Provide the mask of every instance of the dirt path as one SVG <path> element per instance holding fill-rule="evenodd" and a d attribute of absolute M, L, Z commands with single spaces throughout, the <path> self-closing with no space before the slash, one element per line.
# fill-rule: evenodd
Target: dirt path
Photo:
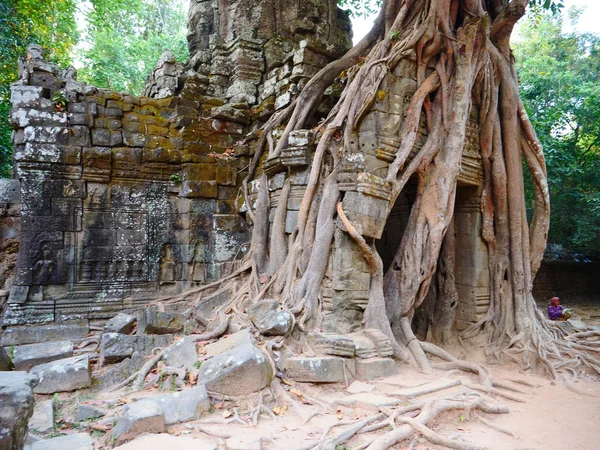
<path fill-rule="evenodd" d="M 541 376 L 524 374 L 509 366 L 491 367 L 496 380 L 523 380 L 540 386 L 535 388 L 520 386 L 529 393 L 522 396 L 527 403 L 519 403 L 503 399 L 497 400 L 508 404 L 511 413 L 504 415 L 485 415 L 487 420 L 514 433 L 516 438 L 506 435 L 487 426 L 474 417 L 468 418 L 462 412 L 454 411 L 445 414 L 431 427 L 437 432 L 458 441 L 466 441 L 496 450 L 592 450 L 600 447 L 600 382 L 591 378 L 578 383 L 577 387 L 590 394 L 585 396 L 573 393 L 562 384 L 553 385 L 549 380 Z M 262 438 L 262 448 L 266 450 L 299 449 L 319 438 L 326 427 L 331 424 L 365 417 L 376 412 L 376 408 L 341 406 L 335 413 L 313 417 L 306 425 L 290 412 L 273 420 L 262 417 L 257 428 L 235 424 L 207 424 L 206 421 L 221 421 L 236 405 L 242 409 L 250 405 L 225 402 L 221 410 L 217 411 L 208 418 L 188 424 L 171 427 L 169 433 L 180 436 L 152 435 L 143 436 L 119 448 L 125 450 L 160 450 L 173 447 L 179 450 L 216 448 L 220 440 L 193 429 L 198 426 L 211 433 L 234 436 L 246 441 L 244 448 L 253 449 L 252 442 Z M 398 365 L 398 375 L 370 382 L 377 389 L 368 395 L 386 395 L 399 386 L 413 386 L 447 375 L 441 372 L 426 376 L 405 365 Z M 297 384 L 296 388 L 306 395 L 326 401 L 333 401 L 350 396 L 342 385 L 321 385 Z M 356 436 L 343 448 L 352 449 L 370 441 L 376 434 L 370 433 Z M 429 444 L 426 440 L 420 438 L 414 448 L 421 450 L 446 448 Z M 462 385 L 444 392 L 449 395 L 460 395 L 466 390 Z M 449 377 L 454 379 L 467 380 L 461 373 Z M 339 433 L 344 427 L 334 428 L 333 434 Z M 396 445 L 396 449 L 407 448 Z M 313 408 L 307 405 L 307 412 Z"/>

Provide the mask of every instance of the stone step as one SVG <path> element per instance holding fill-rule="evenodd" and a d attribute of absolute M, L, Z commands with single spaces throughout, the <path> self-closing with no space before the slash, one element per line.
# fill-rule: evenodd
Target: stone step
<path fill-rule="evenodd" d="M 403 399 L 411 399 L 446 390 L 461 385 L 461 381 L 459 380 L 444 378 L 438 380 L 425 383 L 410 387 L 401 388 L 390 393 L 390 395 L 398 396 Z"/>
<path fill-rule="evenodd" d="M 396 373 L 396 368 L 394 360 L 390 358 L 382 358 L 374 357 L 376 358 L 360 359 L 355 359 L 356 375 L 357 379 L 364 381 L 368 381 L 393 375 Z"/>
<path fill-rule="evenodd" d="M 47 394 L 52 394 L 58 392 L 72 391 L 90 386 L 91 384 L 91 369 L 88 355 L 82 355 L 69 358 L 58 360 L 33 367 L 30 372 L 33 375 L 38 377 L 39 382 L 34 389 L 34 393 Z"/>
<path fill-rule="evenodd" d="M 57 360 L 67 358 L 73 356 L 73 344 L 69 341 L 57 341 L 35 344 L 31 344 L 14 347 L 13 360 L 16 370 L 21 370 L 26 371 L 35 366 Z"/>
<path fill-rule="evenodd" d="M 54 426 L 54 415 L 53 400 L 44 400 L 46 401 L 37 402 L 34 407 L 34 411 L 32 416 L 29 421 L 28 425 L 28 429 L 43 433 L 52 430 Z"/>
<path fill-rule="evenodd" d="M 0 345 L 6 347 L 12 345 L 19 345 L 48 342 L 52 341 L 71 340 L 83 338 L 88 334 L 89 330 L 87 321 L 81 320 L 73 320 L 75 321 L 56 322 L 45 325 L 35 325 L 13 326 L 8 326 L 2 335 Z"/>
<path fill-rule="evenodd" d="M 30 450 L 94 450 L 93 440 L 89 434 L 83 433 L 78 433 L 76 434 L 68 435 L 46 440 L 39 441 L 34 443 L 30 446 Z"/>
<path fill-rule="evenodd" d="M 293 380 L 303 382 L 325 383 L 350 381 L 355 373 L 355 360 L 331 356 L 319 356 L 317 357 L 291 357 L 285 361 L 285 369 L 287 377 Z"/>

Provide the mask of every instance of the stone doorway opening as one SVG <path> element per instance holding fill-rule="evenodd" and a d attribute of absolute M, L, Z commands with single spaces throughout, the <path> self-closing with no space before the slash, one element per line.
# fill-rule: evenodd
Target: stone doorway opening
<path fill-rule="evenodd" d="M 488 257 L 487 245 L 481 236 L 481 223 L 482 219 L 479 204 L 481 192 L 479 187 L 464 184 L 457 187 L 454 220 L 454 230 L 456 239 L 455 252 L 455 283 L 459 299 L 456 309 L 456 318 L 455 327 L 459 330 L 463 330 L 483 317 L 489 306 L 490 299 Z M 408 224 L 411 209 L 416 196 L 416 180 L 412 179 L 397 199 L 391 211 L 385 226 L 381 239 L 376 241 L 376 247 L 382 259 L 384 267 L 384 274 L 388 270 L 401 243 L 402 238 Z M 415 330 L 420 335 L 427 334 L 428 326 L 418 319 L 412 323 L 420 330 Z M 425 325 L 425 330 L 421 329 Z"/>

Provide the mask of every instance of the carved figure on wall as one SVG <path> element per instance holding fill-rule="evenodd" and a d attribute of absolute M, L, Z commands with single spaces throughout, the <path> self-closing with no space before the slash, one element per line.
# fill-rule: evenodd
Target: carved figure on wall
<path fill-rule="evenodd" d="M 57 265 L 52 253 L 52 251 L 46 243 L 42 248 L 41 256 L 33 265 L 32 269 L 33 271 L 34 283 L 42 285 L 45 284 L 51 284 L 54 280 L 55 274 L 57 269 Z"/>

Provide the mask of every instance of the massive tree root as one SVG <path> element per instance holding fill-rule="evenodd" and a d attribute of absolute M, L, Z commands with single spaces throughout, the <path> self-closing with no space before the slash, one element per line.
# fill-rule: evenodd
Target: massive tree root
<path fill-rule="evenodd" d="M 423 371 L 432 371 L 432 357 L 443 359 L 445 367 L 475 372 L 480 379 L 471 387 L 489 394 L 500 394 L 486 368 L 458 360 L 435 345 L 417 340 L 411 326 L 412 319 L 429 294 L 435 307 L 429 309 L 437 317 L 432 335 L 442 342 L 451 335 L 457 296 L 454 286 L 454 253 L 453 222 L 457 185 L 469 117 L 475 115 L 478 122 L 484 179 L 480 202 L 482 221 L 480 232 L 489 250 L 490 306 L 484 318 L 461 334 L 464 341 L 484 331 L 489 338 L 488 355 L 496 359 L 511 358 L 528 368 L 543 367 L 553 379 L 562 377 L 570 382 L 590 370 L 600 374 L 598 341 L 589 341 L 590 335 L 569 335 L 558 325 L 547 321 L 536 306 L 532 294 L 533 280 L 541 264 L 548 231 L 550 206 L 544 154 L 518 95 L 518 83 L 508 41 L 515 23 L 524 13 L 528 0 L 385 0 L 374 28 L 364 40 L 340 60 L 327 66 L 305 87 L 294 104 L 271 118 L 260 131 L 248 177 L 242 184 L 249 217 L 254 223 L 250 253 L 226 284 L 235 294 L 223 310 L 244 321 L 243 308 L 268 294 L 296 315 L 298 328 L 303 331 L 319 325 L 321 318 L 321 291 L 336 228 L 348 234 L 357 244 L 371 271 L 369 299 L 364 315 L 365 326 L 378 328 L 392 339 L 395 356 L 403 360 L 414 360 Z M 381 83 L 403 62 L 409 62 L 416 85 L 397 137 L 399 145 L 383 179 L 393 192 L 388 212 L 411 179 L 417 181 L 416 195 L 401 243 L 386 273 L 373 239 L 362 236 L 343 210 L 344 191 L 340 190 L 337 176 L 343 156 L 352 153 L 360 124 L 381 94 Z M 273 225 L 269 226 L 267 176 L 260 168 L 261 160 L 279 155 L 291 132 L 309 124 L 323 91 L 344 70 L 345 87 L 336 105 L 316 129 L 318 136 L 306 190 L 299 210 L 297 226 L 289 239 L 284 236 L 286 215 L 282 207 L 275 212 Z M 479 399 L 468 405 L 445 399 L 424 406 L 415 420 L 402 419 L 402 425 L 371 444 L 369 449 L 383 449 L 418 432 L 445 446 L 448 442 L 421 428 L 441 411 L 453 408 L 477 407 L 485 411 L 500 412 Z M 534 179 L 535 188 L 533 217 L 527 221 L 523 176 L 523 161 Z M 258 198 L 253 205 L 247 191 L 250 180 L 259 180 Z M 282 138 L 275 144 L 270 131 L 287 122 Z M 421 127 L 425 129 L 424 144 L 417 147 Z M 319 442 L 320 448 L 332 448 L 333 440 Z M 503 397 L 515 400 L 519 397 L 502 390 Z M 289 192 L 289 184 L 282 189 L 284 198 Z"/>
<path fill-rule="evenodd" d="M 259 172 L 259 191 L 255 212 L 246 200 L 253 223 L 251 283 L 240 304 L 268 294 L 276 297 L 297 315 L 300 330 L 320 324 L 320 295 L 335 228 L 341 228 L 356 241 L 372 272 L 369 302 L 363 318 L 366 325 L 380 329 L 393 340 L 395 353 L 401 359 L 413 358 L 424 371 L 432 368 L 412 329 L 410 321 L 429 293 L 435 304 L 431 312 L 438 315 L 433 335 L 443 342 L 450 335 L 458 296 L 454 287 L 454 245 L 452 229 L 457 183 L 469 115 L 477 114 L 484 180 L 480 204 L 483 220 L 481 234 L 488 247 L 491 297 L 489 310 L 485 318 L 462 334 L 465 340 L 484 330 L 489 333 L 491 356 L 516 358 L 527 367 L 542 364 L 554 379 L 561 373 L 573 378 L 585 369 L 599 370 L 594 351 L 582 343 L 563 340 L 565 333 L 555 325 L 547 322 L 534 304 L 531 285 L 543 257 L 549 222 L 549 199 L 544 155 L 518 94 L 518 83 L 508 42 L 515 22 L 525 13 L 526 0 L 430 0 L 422 2 L 386 1 L 371 33 L 338 63 L 329 65 L 307 85 L 296 103 L 267 122 L 256 149 L 248 181 L 254 176 L 266 146 L 270 157 L 278 155 L 287 143 L 288 133 L 307 124 L 324 90 L 341 68 L 346 70 L 346 84 L 338 102 L 318 128 L 319 133 L 309 180 L 299 212 L 297 227 L 288 242 L 284 235 L 286 215 L 278 209 L 271 228 L 267 222 L 266 174 Z M 412 62 L 417 85 L 399 131 L 399 146 L 385 178 L 393 192 L 390 208 L 411 177 L 419 180 L 408 224 L 392 264 L 385 274 L 372 239 L 361 236 L 343 211 L 343 193 L 339 188 L 337 176 L 342 155 L 350 152 L 360 123 L 377 100 L 383 80 L 404 60 Z M 522 168 L 524 159 L 536 183 L 532 222 L 527 221 Z M 285 131 L 276 146 L 270 138 L 271 129 L 287 120 Z M 423 122 L 427 131 L 424 144 L 416 151 L 416 142 Z M 357 64 L 357 55 L 367 55 Z M 290 189 L 286 184 L 282 196 Z"/>

